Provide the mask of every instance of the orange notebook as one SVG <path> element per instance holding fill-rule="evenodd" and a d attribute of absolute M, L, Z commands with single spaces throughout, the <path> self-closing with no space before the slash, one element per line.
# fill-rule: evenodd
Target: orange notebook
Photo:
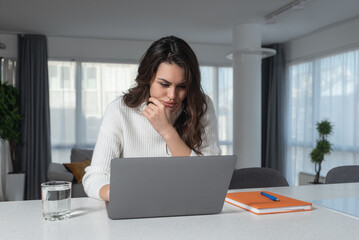
<path fill-rule="evenodd" d="M 287 197 L 277 194 L 269 192 L 262 191 L 273 196 L 279 199 L 279 201 L 274 201 L 260 194 L 260 191 L 254 191 L 252 192 L 242 192 L 228 193 L 225 200 L 226 202 L 256 214 L 265 214 L 280 213 L 289 212 L 304 211 L 308 211 L 312 210 L 312 204 L 308 202 L 303 201 Z"/>

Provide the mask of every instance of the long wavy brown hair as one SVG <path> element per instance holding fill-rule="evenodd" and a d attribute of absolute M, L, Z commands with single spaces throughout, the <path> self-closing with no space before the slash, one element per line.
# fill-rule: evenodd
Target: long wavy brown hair
<path fill-rule="evenodd" d="M 201 84 L 201 79 L 199 66 L 197 58 L 190 46 L 183 40 L 174 36 L 168 36 L 155 41 L 144 54 L 140 62 L 136 79 L 136 85 L 130 89 L 123 97 L 125 103 L 128 107 L 135 108 L 140 106 L 143 102 L 147 102 L 150 96 L 150 85 L 151 81 L 155 75 L 160 64 L 164 62 L 171 64 L 175 64 L 184 69 L 186 81 L 186 97 L 182 103 L 182 111 L 180 115 L 175 121 L 174 126 L 178 133 L 186 144 L 197 154 L 201 154 L 200 149 L 203 140 L 202 135 L 204 129 L 201 120 L 207 110 L 207 105 Z"/>

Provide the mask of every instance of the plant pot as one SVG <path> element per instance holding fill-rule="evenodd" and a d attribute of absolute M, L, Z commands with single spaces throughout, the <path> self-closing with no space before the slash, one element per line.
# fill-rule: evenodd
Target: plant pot
<path fill-rule="evenodd" d="M 7 174 L 6 185 L 7 200 L 10 201 L 20 201 L 24 200 L 25 182 L 25 173 L 9 173 Z"/>

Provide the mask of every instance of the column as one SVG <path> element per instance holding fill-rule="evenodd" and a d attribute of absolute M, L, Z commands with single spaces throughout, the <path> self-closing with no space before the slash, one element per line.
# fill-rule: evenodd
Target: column
<path fill-rule="evenodd" d="M 234 27 L 233 36 L 233 45 L 234 49 L 233 56 L 233 109 L 233 154 L 237 155 L 237 163 L 236 168 L 257 167 L 261 167 L 261 62 L 262 58 L 261 49 L 261 29 L 260 25 L 252 24 L 245 24 Z"/>

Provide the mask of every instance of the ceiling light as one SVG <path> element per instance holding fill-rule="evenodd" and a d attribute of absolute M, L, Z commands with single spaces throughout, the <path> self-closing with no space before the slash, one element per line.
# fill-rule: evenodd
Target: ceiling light
<path fill-rule="evenodd" d="M 291 2 L 286 5 L 285 5 L 269 14 L 264 17 L 266 22 L 266 23 L 271 24 L 271 23 L 275 23 L 276 19 L 277 16 L 286 12 L 293 9 L 303 9 L 303 6 L 300 6 L 309 0 L 296 0 Z"/>
<path fill-rule="evenodd" d="M 243 49 L 237 50 L 233 52 L 227 54 L 226 57 L 228 59 L 233 60 L 233 56 L 234 54 L 247 55 L 257 55 L 261 56 L 262 59 L 273 56 L 276 54 L 276 50 L 275 49 L 267 48 L 260 48 L 256 49 L 252 48 L 247 48 L 249 49 Z"/>
<path fill-rule="evenodd" d="M 6 45 L 0 42 L 0 49 L 5 49 L 6 47 Z"/>

